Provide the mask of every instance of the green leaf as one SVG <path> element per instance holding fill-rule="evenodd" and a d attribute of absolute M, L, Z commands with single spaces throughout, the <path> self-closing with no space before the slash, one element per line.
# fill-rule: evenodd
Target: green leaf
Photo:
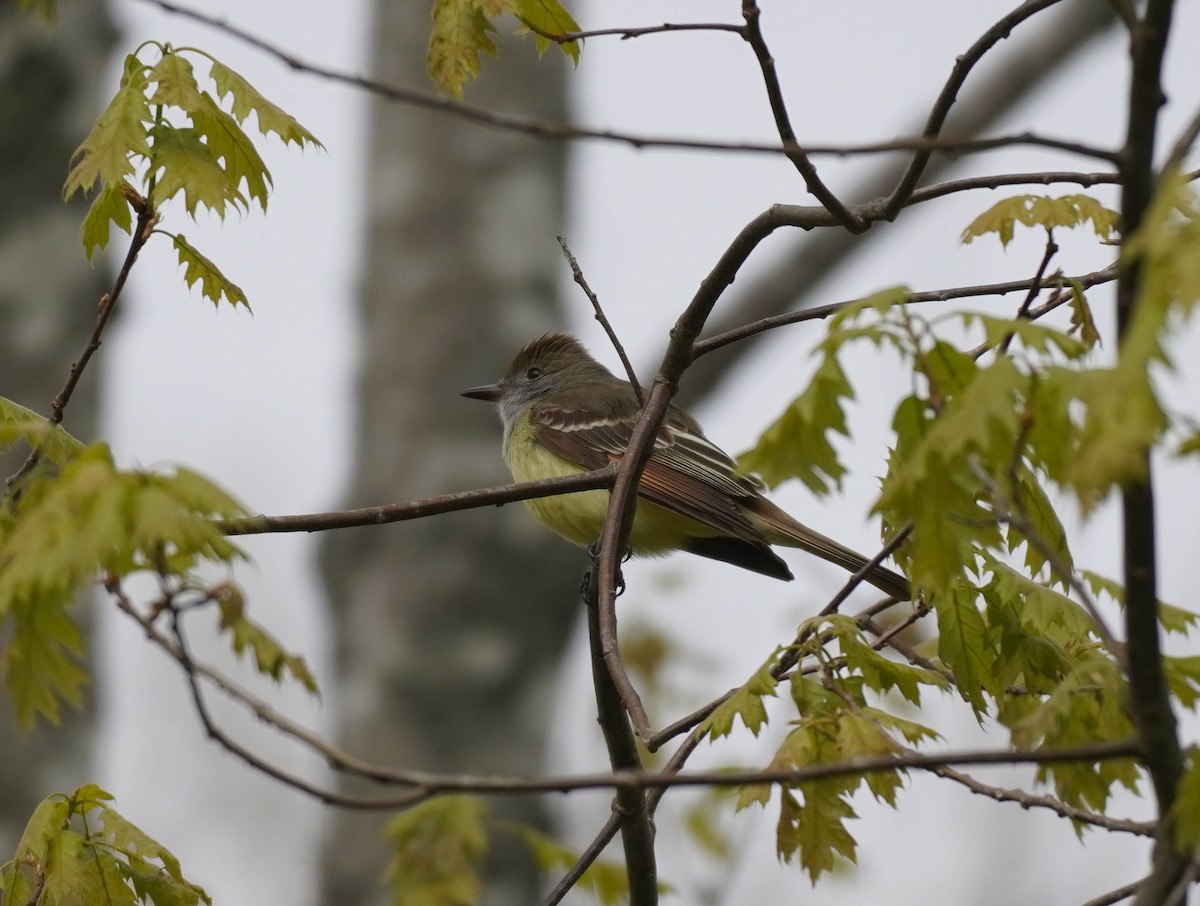
<path fill-rule="evenodd" d="M 257 200 L 265 212 L 271 179 L 268 169 L 251 141 L 232 116 L 222 110 L 207 93 L 201 93 L 196 109 L 189 111 L 196 131 L 207 138 L 207 147 L 219 158 L 230 182 L 239 188 L 244 180 L 249 197 Z"/>
<path fill-rule="evenodd" d="M 1168 656 L 1163 658 L 1163 670 L 1171 692 L 1185 708 L 1194 708 L 1200 699 L 1200 656 L 1193 655 L 1186 657 L 1172 657 Z"/>
<path fill-rule="evenodd" d="M 231 205 L 243 210 L 249 205 L 236 180 L 221 167 L 214 149 L 202 141 L 202 134 L 195 128 L 178 128 L 163 123 L 150 130 L 154 142 L 151 154 L 151 170 L 157 177 L 151 196 L 152 203 L 158 208 L 181 191 L 184 196 L 186 211 L 195 218 L 198 207 L 202 205 L 223 218 Z"/>
<path fill-rule="evenodd" d="M 858 319 L 860 315 L 872 313 L 878 316 L 877 325 L 881 330 L 880 335 L 865 335 L 878 345 L 885 340 L 882 330 L 890 330 L 898 325 L 880 320 L 891 314 L 894 309 L 905 304 L 910 290 L 905 284 L 885 288 L 860 299 L 852 301 L 838 309 L 830 319 L 829 334 L 823 345 L 828 351 L 836 351 L 850 335 L 846 333 Z"/>
<path fill-rule="evenodd" d="M 110 223 L 116 226 L 128 235 L 132 235 L 133 224 L 131 207 L 123 192 L 129 185 L 122 180 L 117 180 L 104 184 L 92 203 L 82 225 L 81 234 L 86 257 L 91 260 L 97 252 L 107 247 L 110 239 Z"/>
<path fill-rule="evenodd" d="M 177 859 L 167 850 L 111 808 L 112 796 L 93 784 L 87 784 L 68 797 L 56 793 L 42 802 L 31 818 L 13 861 L 4 870 L 2 902 L 32 902 L 33 876 L 41 875 L 42 886 L 38 904 L 95 904 L 99 906 L 132 906 L 136 901 L 157 906 L 191 906 L 212 902 L 203 889 L 184 879 Z M 72 818 L 86 829 L 86 837 L 71 828 Z"/>
<path fill-rule="evenodd" d="M 285 143 L 293 143 L 302 148 L 309 145 L 319 148 L 323 147 L 320 141 L 294 118 L 262 95 L 240 75 L 219 62 L 214 62 L 209 73 L 216 86 L 218 99 L 224 101 L 227 95 L 232 97 L 232 115 L 243 125 L 251 112 L 256 114 L 259 131 L 264 135 L 274 133 Z"/>
<path fill-rule="evenodd" d="M 50 420 L 11 400 L 0 396 L 0 450 L 8 450 L 20 441 L 24 441 L 32 448 L 41 448 L 42 457 L 56 464 L 64 464 L 83 451 L 85 445 L 59 426 L 53 425 Z"/>
<path fill-rule="evenodd" d="M 516 14 L 519 18 L 542 32 L 558 35 L 579 32 L 579 25 L 557 0 L 516 0 Z M 535 31 L 534 35 L 535 45 L 540 56 L 553 42 L 577 66 L 579 62 L 581 40 L 564 43 L 551 41 Z"/>
<path fill-rule="evenodd" d="M 61 720 L 60 702 L 79 709 L 83 706 L 83 690 L 88 681 L 88 674 L 81 664 L 84 656 L 83 638 L 78 626 L 67 612 L 70 598 L 45 595 L 37 599 L 19 600 L 8 605 L 11 633 L 3 652 L 3 670 L 4 684 L 13 703 L 17 724 L 23 731 L 29 731 L 39 716 L 57 727 Z"/>
<path fill-rule="evenodd" d="M 735 719 L 740 718 L 744 726 L 756 736 L 763 725 L 768 721 L 763 699 L 768 696 L 774 697 L 778 680 L 770 673 L 779 658 L 777 650 L 745 684 L 732 692 L 701 724 L 698 729 L 701 736 L 707 733 L 714 739 L 728 736 L 732 731 Z"/>
<path fill-rule="evenodd" d="M 1031 633 L 1051 635 L 1061 640 L 1082 644 L 1098 641 L 1095 624 L 1085 609 L 1074 601 L 1000 562 L 989 557 L 986 564 L 993 574 L 991 586 L 1001 598 L 1020 602 L 1021 622 Z"/>
<path fill-rule="evenodd" d="M 57 476 L 40 476 L 28 483 L 16 509 L 9 513 L 0 541 L 0 617 L 9 619 L 13 626 L 3 653 L 6 685 L 15 702 L 19 720 L 26 725 L 37 715 L 56 722 L 59 702 L 78 703 L 85 675 L 78 664 L 83 641 L 66 608 L 79 587 L 107 573 L 123 576 L 142 569 L 182 576 L 206 559 L 227 562 L 243 556 L 214 523 L 214 518 L 237 518 L 245 511 L 209 481 L 185 469 L 173 474 L 117 471 L 104 444 L 89 446 L 63 466 Z"/>
<path fill-rule="evenodd" d="M 33 11 L 45 21 L 49 23 L 54 23 L 56 16 L 56 0 L 17 0 L 16 4 L 18 9 L 25 11 Z"/>
<path fill-rule="evenodd" d="M 1012 508 L 1028 521 L 1032 535 L 1050 548 L 1068 571 L 1073 569 L 1073 560 L 1066 532 L 1048 496 L 1036 476 L 1026 467 L 1022 466 L 1017 469 L 1017 484 L 1013 495 Z M 1007 538 L 1010 551 L 1014 551 L 1023 543 L 1025 547 L 1025 565 L 1030 575 L 1036 575 L 1051 562 L 1037 544 L 1031 542 L 1017 527 L 1010 525 Z M 1065 589 L 1069 583 L 1070 575 L 1062 575 L 1058 568 L 1051 566 L 1051 579 Z"/>
<path fill-rule="evenodd" d="M 1080 653 L 1071 671 L 1044 701 L 1011 725 L 1013 744 L 1021 749 L 1050 749 L 1112 741 L 1125 741 L 1134 737 L 1134 730 L 1126 713 L 1127 689 L 1120 668 L 1106 653 L 1094 648 Z M 1103 812 L 1116 783 L 1136 791 L 1138 773 L 1134 759 L 1115 759 L 1092 764 L 1082 763 L 1043 765 L 1037 771 L 1039 779 L 1052 777 L 1057 795 L 1068 804 Z"/>
<path fill-rule="evenodd" d="M 70 815 L 70 802 L 62 795 L 52 795 L 43 800 L 36 808 L 27 823 L 12 859 L 2 870 L 2 881 L 0 902 L 25 904 L 30 902 L 35 882 L 34 877 L 37 872 L 44 872 L 49 856 L 52 842 L 62 831 Z"/>
<path fill-rule="evenodd" d="M 150 151 L 145 124 L 153 119 L 146 96 L 148 86 L 147 67 L 133 54 L 126 56 L 124 73 L 117 93 L 72 157 L 73 164 L 63 188 L 63 199 L 69 199 L 77 191 L 90 192 L 97 183 L 116 183 L 135 172 L 132 156 L 150 157 Z"/>
<path fill-rule="evenodd" d="M 1080 338 L 1089 350 L 1101 344 L 1101 339 L 1095 323 L 1091 308 L 1088 303 L 1082 287 L 1078 281 L 1066 280 L 1071 292 L 1070 306 L 1071 310 L 1071 333 L 1078 331 Z"/>
<path fill-rule="evenodd" d="M 431 81 L 439 90 L 461 99 L 464 86 L 477 76 L 481 68 L 480 54 L 499 55 L 491 35 L 495 29 L 477 0 L 435 0 L 433 7 L 433 27 L 426 55 L 426 68 Z"/>
<path fill-rule="evenodd" d="M 1185 634 L 1200 623 L 1200 616 L 1192 611 L 1159 600 L 1158 605 L 1158 620 L 1164 631 Z M 1124 587 L 1115 581 L 1088 570 L 1081 570 L 1080 575 L 1088 584 L 1094 594 L 1104 594 L 1124 608 L 1125 594 Z"/>
<path fill-rule="evenodd" d="M 482 888 L 477 869 L 489 846 L 486 828 L 487 808 L 478 797 L 463 795 L 440 795 L 398 814 L 387 825 L 386 833 L 393 847 L 392 858 L 386 873 L 386 880 L 391 889 L 390 906 L 474 906 Z"/>
<path fill-rule="evenodd" d="M 1078 359 L 1085 355 L 1091 348 L 1084 340 L 1075 338 L 1057 328 L 1025 318 L 1001 318 L 970 311 L 962 311 L 954 315 L 967 327 L 978 325 L 984 327 L 985 343 L 995 349 L 1011 336 L 1028 349 L 1047 355 L 1056 351 L 1068 359 Z"/>
<path fill-rule="evenodd" d="M 992 669 L 994 654 L 985 640 L 986 630 L 983 618 L 976 604 L 977 590 L 963 583 L 955 583 L 947 593 L 934 598 L 934 608 L 938 619 L 939 633 L 938 653 L 940 658 L 954 673 L 956 686 L 960 694 L 971 706 L 977 718 L 981 719 L 986 707 L 984 692 L 996 694 L 995 681 Z"/>
<path fill-rule="evenodd" d="M 854 398 L 854 391 L 836 358 L 828 353 L 823 359 L 807 388 L 761 436 L 754 447 L 739 457 L 739 465 L 744 471 L 759 473 L 770 487 L 790 478 L 799 478 L 816 494 L 825 494 L 837 487 L 846 471 L 827 435 L 832 432 L 849 437 L 844 402 Z"/>
<path fill-rule="evenodd" d="M 861 676 L 864 687 L 880 693 L 896 690 L 907 700 L 916 705 L 920 705 L 920 685 L 928 685 L 940 689 L 948 688 L 947 680 L 940 674 L 924 668 L 893 660 L 870 646 L 860 628 L 852 618 L 835 615 L 825 621 L 836 636 L 840 648 L 845 660 L 845 668 L 849 673 Z M 801 706 L 797 701 L 802 713 L 810 714 L 811 705 Z"/>
<path fill-rule="evenodd" d="M 1194 431 L 1180 442 L 1175 452 L 1176 457 L 1181 457 L 1200 454 L 1200 431 Z"/>
<path fill-rule="evenodd" d="M 220 614 L 219 630 L 230 633 L 233 651 L 240 656 L 248 649 L 252 652 L 257 671 L 279 682 L 287 672 L 311 693 L 317 694 L 318 687 L 315 679 L 302 656 L 290 653 L 263 627 L 246 617 L 244 598 L 237 586 L 227 583 L 218 587 L 215 592 Z"/>
<path fill-rule="evenodd" d="M 189 61 L 178 53 L 166 52 L 149 73 L 148 82 L 158 83 L 150 99 L 153 104 L 175 106 L 190 115 L 202 105 L 202 94 L 194 76 L 193 69 Z"/>
<path fill-rule="evenodd" d="M 1016 223 L 1031 227 L 1036 226 L 1051 230 L 1057 227 L 1073 228 L 1090 222 L 1097 236 L 1106 241 L 1112 240 L 1119 218 L 1117 212 L 1107 209 L 1089 195 L 1075 194 L 1055 198 L 1033 195 L 1019 195 L 998 202 L 981 214 L 964 229 L 961 240 L 969 244 L 975 237 L 995 233 L 1005 247 L 1012 240 Z"/>
<path fill-rule="evenodd" d="M 94 836 L 125 858 L 116 866 L 122 878 L 128 881 L 139 897 L 144 900 L 148 897 L 158 906 L 169 904 L 192 906 L 200 902 L 211 903 L 211 899 L 201 887 L 190 882 L 184 877 L 179 860 L 175 855 L 111 807 L 101 806 L 97 814 L 91 821 Z"/>
<path fill-rule="evenodd" d="M 802 805 L 791 790 L 782 791 L 781 811 L 777 831 L 777 852 L 781 860 L 788 862 L 798 860 L 814 884 L 822 874 L 835 868 L 839 857 L 856 862 L 856 842 L 846 829 L 844 822 L 857 816 L 836 785 L 825 781 L 802 784 L 804 801 Z"/>
<path fill-rule="evenodd" d="M 1079 398 L 1086 408 L 1083 423 L 1078 432 L 1077 452 L 1068 479 L 1086 516 L 1118 485 L 1142 479 L 1146 469 L 1146 452 L 1165 432 L 1168 422 L 1150 382 L 1146 360 L 1139 362 L 1123 352 L 1116 368 L 1094 369 L 1079 376 Z"/>
<path fill-rule="evenodd" d="M 195 288 L 197 282 L 201 283 L 201 294 L 217 305 L 223 297 L 234 307 L 241 303 L 250 309 L 247 298 L 241 288 L 226 278 L 213 262 L 205 257 L 187 242 L 183 234 L 171 236 L 177 253 L 179 264 L 185 267 L 184 279 L 189 288 Z"/>

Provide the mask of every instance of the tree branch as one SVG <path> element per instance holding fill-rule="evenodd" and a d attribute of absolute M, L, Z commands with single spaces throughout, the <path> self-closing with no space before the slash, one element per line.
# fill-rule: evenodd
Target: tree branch
<path fill-rule="evenodd" d="M 218 526 L 226 535 L 239 535 L 317 531 L 391 523 L 486 506 L 501 506 L 508 503 L 578 491 L 611 487 L 615 477 L 615 468 L 608 467 L 574 475 L 440 495 L 415 501 L 323 513 L 275 516 L 259 515 L 237 519 L 216 521 Z"/>
<path fill-rule="evenodd" d="M 597 706 L 597 718 L 608 749 L 610 763 L 614 771 L 641 773 L 643 768 L 630 725 L 623 697 L 615 685 L 601 635 L 598 600 L 597 570 L 589 569 L 584 586 L 594 690 Z M 653 830 L 645 790 L 622 788 L 617 791 L 612 808 L 618 819 L 624 846 L 626 874 L 629 884 L 631 906 L 656 905 L 658 892 Z"/>
<path fill-rule="evenodd" d="M 137 214 L 126 255 L 110 290 L 100 298 L 93 328 L 78 359 L 72 364 L 65 384 L 52 401 L 49 421 L 54 427 L 62 423 L 66 408 L 93 354 L 100 348 L 103 334 L 112 316 L 132 268 L 149 237 L 156 214 L 147 200 L 130 189 L 123 193 Z M 33 448 L 23 464 L 5 483 L 6 493 L 10 492 L 22 478 L 35 468 L 42 456 L 42 447 Z"/>
<path fill-rule="evenodd" d="M 1154 494 L 1151 462 L 1148 449 L 1142 455 L 1143 478 L 1124 482 L 1120 493 L 1124 537 L 1125 633 L 1129 654 L 1130 713 L 1139 736 L 1157 800 L 1159 827 L 1151 872 L 1139 887 L 1133 906 L 1150 906 L 1165 903 L 1187 871 L 1189 860 L 1174 847 L 1171 814 L 1183 768 L 1183 759 L 1163 667 L 1159 637 Z M 1128 124 L 1120 164 L 1124 187 L 1121 208 L 1123 235 L 1135 235 L 1155 192 L 1154 153 L 1159 110 L 1164 102 L 1161 71 L 1173 13 L 1173 0 L 1147 0 L 1144 17 L 1131 28 L 1130 46 L 1132 65 L 1128 103 Z M 1141 264 L 1135 256 L 1121 256 L 1117 292 L 1117 318 L 1119 345 L 1124 343 L 1137 306 L 1141 282 Z"/>
<path fill-rule="evenodd" d="M 260 37 L 227 22 L 167 0 L 140 0 L 145 3 L 220 31 L 277 59 L 295 71 L 357 88 L 387 100 L 436 111 L 488 126 L 548 140 L 597 140 L 623 144 L 637 149 L 654 148 L 685 150 L 704 150 L 775 155 L 804 150 L 809 154 L 853 155 L 924 149 L 963 153 L 1016 145 L 1030 145 L 1048 147 L 1111 161 L 1115 153 L 1074 142 L 1038 135 L 1029 132 L 980 140 L 901 138 L 887 142 L 858 145 L 807 147 L 761 143 L 706 140 L 644 135 L 576 126 L 565 122 L 540 120 L 489 111 L 425 90 L 393 85 L 308 62 Z"/>
<path fill-rule="evenodd" d="M 774 60 L 767 46 L 760 26 L 761 12 L 755 0 L 742 0 L 742 14 L 746 24 L 742 36 L 752 48 L 760 69 L 778 134 L 785 147 L 790 147 L 787 156 L 804 180 L 809 191 L 848 232 L 855 234 L 864 232 L 869 224 L 845 205 L 822 181 L 808 155 L 800 146 L 792 126 L 775 68 Z"/>
<path fill-rule="evenodd" d="M 922 134 L 930 138 L 938 135 L 970 72 L 986 53 L 1002 40 L 1007 39 L 1014 27 L 1054 4 L 1060 0 L 1028 0 L 991 27 L 963 54 L 959 56 L 928 117 Z M 917 151 L 884 205 L 886 220 L 893 220 L 906 204 L 929 163 L 931 151 L 923 149 Z"/>

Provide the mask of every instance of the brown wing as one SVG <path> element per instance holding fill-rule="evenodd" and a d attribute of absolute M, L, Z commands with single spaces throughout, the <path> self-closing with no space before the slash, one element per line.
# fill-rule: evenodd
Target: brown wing
<path fill-rule="evenodd" d="M 754 479 L 737 474 L 732 459 L 693 428 L 694 422 L 676 409 L 668 415 L 672 423 L 661 428 L 640 483 L 638 495 L 664 508 L 695 520 L 708 528 L 712 533 L 729 535 L 757 543 L 764 540 L 743 514 L 739 502 L 759 495 L 760 484 Z M 615 415 L 600 416 L 548 406 L 534 406 L 532 414 L 539 440 L 556 454 L 587 469 L 600 468 L 621 458 L 627 449 L 634 425 L 631 419 Z"/>

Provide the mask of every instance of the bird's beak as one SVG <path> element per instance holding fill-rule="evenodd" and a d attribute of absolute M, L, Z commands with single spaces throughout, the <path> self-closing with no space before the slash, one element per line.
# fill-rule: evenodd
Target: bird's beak
<path fill-rule="evenodd" d="M 460 396 L 496 403 L 500 400 L 503 394 L 503 388 L 499 383 L 480 386 L 461 391 Z"/>

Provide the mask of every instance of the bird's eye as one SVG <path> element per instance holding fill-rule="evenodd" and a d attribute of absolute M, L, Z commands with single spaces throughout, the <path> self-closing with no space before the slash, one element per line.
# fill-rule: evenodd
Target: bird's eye
<path fill-rule="evenodd" d="M 528 368 L 525 373 L 525 378 L 531 381 L 540 378 L 544 373 L 544 368 L 535 365 Z"/>

